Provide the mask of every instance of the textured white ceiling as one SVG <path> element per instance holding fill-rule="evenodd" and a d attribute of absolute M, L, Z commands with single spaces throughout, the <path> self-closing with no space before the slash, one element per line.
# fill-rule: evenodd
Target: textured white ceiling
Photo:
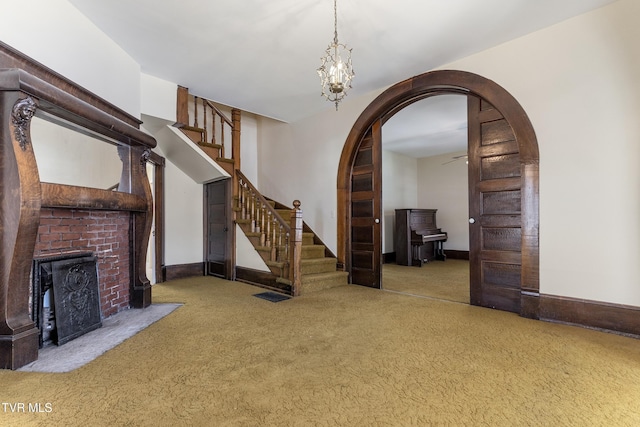
<path fill-rule="evenodd" d="M 414 103 L 404 108 L 385 123 L 382 129 L 382 145 L 384 150 L 393 151 L 411 157 L 420 158 L 467 150 L 467 97 L 462 95 L 441 95 L 434 97 L 430 97 Z"/>
<path fill-rule="evenodd" d="M 320 58 L 333 36 L 333 0 L 108 0 L 69 0 L 75 6 L 140 64 L 143 72 L 190 88 L 192 93 L 248 111 L 290 122 L 335 106 L 321 97 L 319 81 L 316 71 L 320 64 Z M 353 62 L 356 73 L 350 97 L 376 90 L 450 62 L 611 2 L 611 0 L 338 0 L 338 39 L 353 49 Z"/>

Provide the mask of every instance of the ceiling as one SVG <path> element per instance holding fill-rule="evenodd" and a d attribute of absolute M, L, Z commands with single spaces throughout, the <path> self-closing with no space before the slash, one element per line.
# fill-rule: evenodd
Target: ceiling
<path fill-rule="evenodd" d="M 463 95 L 440 95 L 435 97 L 429 97 L 409 105 L 389 119 L 382 127 L 382 146 L 384 150 L 392 151 L 410 157 L 421 158 L 467 150 L 467 97 Z"/>
<path fill-rule="evenodd" d="M 336 107 L 322 98 L 317 69 L 322 55 L 333 38 L 333 2 L 329 0 L 179 0 L 68 0 L 141 65 L 142 72 L 188 87 L 191 93 L 247 111 L 287 122 L 291 122 Z M 380 89 L 442 65 L 607 4 L 614 0 L 358 0 L 338 0 L 338 40 L 353 49 L 353 64 L 356 74 L 349 98 Z M 421 126 L 413 131 L 419 135 L 407 136 L 408 124 L 403 131 L 390 130 L 387 134 L 399 133 L 405 144 L 421 135 L 442 135 L 443 129 L 426 129 L 418 122 Z M 455 119 L 446 123 L 460 133 Z"/>

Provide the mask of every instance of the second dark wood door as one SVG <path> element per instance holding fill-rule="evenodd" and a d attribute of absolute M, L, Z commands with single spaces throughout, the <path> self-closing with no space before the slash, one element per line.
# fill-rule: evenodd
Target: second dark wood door
<path fill-rule="evenodd" d="M 381 288 L 381 226 L 380 221 L 382 209 L 381 204 L 381 123 L 379 120 L 374 123 L 361 142 L 353 164 L 351 179 L 351 204 L 350 208 L 351 220 L 351 246 L 350 253 L 351 275 L 351 283 L 376 288 Z"/>
<path fill-rule="evenodd" d="M 469 188 L 470 289 L 471 304 L 519 313 L 521 294 L 521 166 L 518 147 L 513 131 L 500 112 L 490 104 L 476 97 L 468 96 L 468 115 L 469 137 L 468 145 L 469 173 Z"/>
<path fill-rule="evenodd" d="M 230 222 L 231 218 L 229 206 L 229 179 L 205 184 L 205 215 L 206 221 L 205 262 L 206 274 L 225 278 L 229 278 L 230 274 Z"/>

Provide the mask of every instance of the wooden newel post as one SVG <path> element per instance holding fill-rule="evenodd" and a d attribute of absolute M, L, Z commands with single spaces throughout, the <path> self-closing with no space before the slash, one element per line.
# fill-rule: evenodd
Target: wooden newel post
<path fill-rule="evenodd" d="M 292 239 L 292 249 L 290 253 L 290 272 L 289 276 L 291 283 L 293 296 L 298 296 L 300 291 L 301 283 L 301 265 L 302 243 L 303 224 L 302 215 L 302 211 L 300 208 L 301 202 L 298 200 L 294 200 L 293 204 L 294 208 L 292 209 L 290 223 Z"/>
<path fill-rule="evenodd" d="M 180 126 L 189 126 L 188 105 L 188 88 L 178 86 L 177 91 L 176 119 L 176 125 Z"/>

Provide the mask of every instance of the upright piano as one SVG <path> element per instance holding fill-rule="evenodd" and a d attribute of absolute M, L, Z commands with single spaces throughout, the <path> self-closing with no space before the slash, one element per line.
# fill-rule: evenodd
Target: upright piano
<path fill-rule="evenodd" d="M 421 266 L 425 263 L 435 259 L 445 261 L 446 257 L 443 246 L 448 237 L 447 233 L 438 228 L 436 224 L 436 215 L 437 209 L 396 209 L 395 235 L 394 239 L 396 258 L 396 263 L 400 265 L 417 265 Z"/>

